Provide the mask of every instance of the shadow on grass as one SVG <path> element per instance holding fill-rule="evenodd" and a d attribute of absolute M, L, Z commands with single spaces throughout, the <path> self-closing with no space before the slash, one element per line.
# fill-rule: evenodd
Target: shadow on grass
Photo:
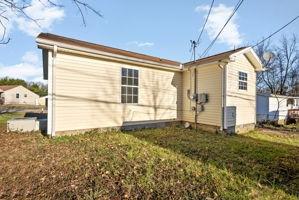
<path fill-rule="evenodd" d="M 124 132 L 127 134 L 135 136 L 137 138 L 184 155 L 192 159 L 202 161 L 200 162 L 212 164 L 221 169 L 227 169 L 238 175 L 242 175 L 266 185 L 284 190 L 286 193 L 291 194 L 299 195 L 299 148 L 294 146 L 278 143 L 255 139 L 253 138 L 240 135 L 230 136 L 218 135 L 210 133 L 198 133 L 192 130 L 187 130 L 176 128 L 170 128 L 166 129 L 155 129 L 130 132 Z"/>

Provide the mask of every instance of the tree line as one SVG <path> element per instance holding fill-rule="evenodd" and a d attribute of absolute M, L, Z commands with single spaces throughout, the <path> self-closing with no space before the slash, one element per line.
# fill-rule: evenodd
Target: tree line
<path fill-rule="evenodd" d="M 22 79 L 13 78 L 7 77 L 3 77 L 5 78 L 0 78 L 0 85 L 21 85 L 33 92 L 39 95 L 40 96 L 46 96 L 48 93 L 47 89 L 47 85 L 40 82 L 29 82 Z"/>

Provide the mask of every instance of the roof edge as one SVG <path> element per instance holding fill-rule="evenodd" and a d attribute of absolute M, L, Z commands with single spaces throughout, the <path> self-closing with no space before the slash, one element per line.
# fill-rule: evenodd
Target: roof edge
<path fill-rule="evenodd" d="M 17 87 L 21 86 L 23 85 L 0 85 L 0 91 L 4 91 L 2 92 L 7 91 L 13 89 Z"/>
<path fill-rule="evenodd" d="M 184 66 L 190 66 L 194 64 L 200 64 L 198 65 L 205 64 L 215 62 L 223 60 L 230 59 L 230 56 L 235 53 L 243 50 L 249 47 L 240 47 L 240 48 L 227 51 L 216 54 L 206 57 L 198 59 L 197 60 L 184 63 Z"/>
<path fill-rule="evenodd" d="M 249 61 L 251 62 L 255 69 L 255 71 L 263 71 L 263 65 L 260 59 L 255 52 L 252 47 L 247 47 L 240 51 L 232 54 L 231 53 L 230 57 L 236 56 L 240 54 L 244 54 Z"/>
<path fill-rule="evenodd" d="M 46 42 L 48 45 L 63 44 L 74 46 L 81 47 L 88 49 L 104 52 L 116 55 L 118 55 L 145 60 L 157 63 L 158 64 L 163 64 L 171 66 L 174 68 L 179 69 L 181 64 L 180 62 L 170 60 L 144 54 L 134 52 L 120 49 L 97 44 L 84 41 L 61 36 L 48 33 L 41 33 L 37 36 L 36 41 L 38 44 Z"/>

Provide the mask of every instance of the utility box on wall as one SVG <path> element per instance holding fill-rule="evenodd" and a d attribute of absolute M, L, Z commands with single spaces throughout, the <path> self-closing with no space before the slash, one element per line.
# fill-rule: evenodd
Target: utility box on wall
<path fill-rule="evenodd" d="M 226 109 L 226 118 L 225 116 L 226 121 L 225 124 L 226 122 L 227 132 L 230 133 L 235 133 L 236 121 L 236 106 L 227 106 Z"/>
<path fill-rule="evenodd" d="M 206 93 L 203 93 L 199 94 L 199 102 L 202 103 L 207 103 L 209 101 L 208 94 Z"/>

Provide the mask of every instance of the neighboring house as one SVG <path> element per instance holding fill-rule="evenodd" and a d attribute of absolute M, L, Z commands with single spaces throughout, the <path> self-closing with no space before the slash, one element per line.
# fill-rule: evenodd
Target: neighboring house
<path fill-rule="evenodd" d="M 257 94 L 257 120 L 258 122 L 271 121 L 279 121 L 284 122 L 286 119 L 288 112 L 289 109 L 299 109 L 299 96 L 297 97 L 279 95 L 267 94 Z"/>
<path fill-rule="evenodd" d="M 203 128 L 236 132 L 254 128 L 256 120 L 256 91 L 255 87 L 256 71 L 262 70 L 262 65 L 252 48 L 241 48 L 183 64 L 178 62 L 108 47 L 46 33 L 41 33 L 37 38 L 38 47 L 43 50 L 43 59 L 44 79 L 48 80 L 48 134 L 53 135 L 65 134 L 99 128 L 124 127 L 154 127 L 169 122 L 188 122 L 195 124 L 195 99 L 198 99 L 197 109 L 199 113 L 197 117 L 197 123 Z"/>
<path fill-rule="evenodd" d="M 0 97 L 4 103 L 5 104 L 20 104 L 33 105 L 37 105 L 39 97 L 38 95 L 24 87 L 20 85 L 0 85 Z"/>
<path fill-rule="evenodd" d="M 40 97 L 38 100 L 38 105 L 45 106 L 47 106 L 48 96 L 42 96 L 44 97 Z"/>

